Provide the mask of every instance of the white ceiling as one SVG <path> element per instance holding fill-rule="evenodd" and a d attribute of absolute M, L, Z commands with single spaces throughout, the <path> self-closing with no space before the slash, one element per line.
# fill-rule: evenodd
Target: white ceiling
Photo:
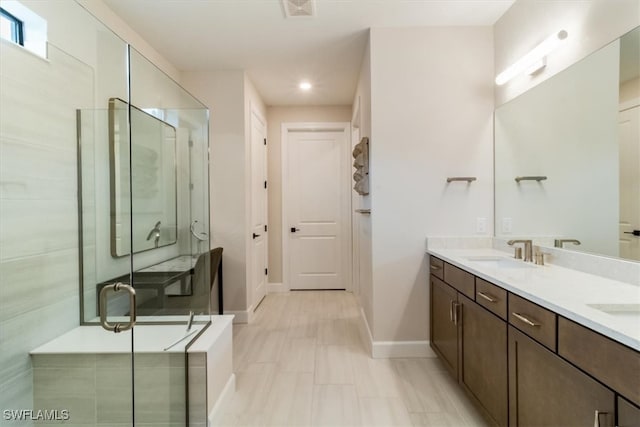
<path fill-rule="evenodd" d="M 180 70 L 245 69 L 267 105 L 350 105 L 354 95 L 367 37 L 367 29 L 371 27 L 392 27 L 462 25 L 493 25 L 515 0 L 317 0 L 315 17 L 285 18 L 283 6 L 279 0 L 104 0 L 106 4 Z M 301 92 L 296 85 L 303 79 L 308 79 L 315 87 L 308 93 Z"/>

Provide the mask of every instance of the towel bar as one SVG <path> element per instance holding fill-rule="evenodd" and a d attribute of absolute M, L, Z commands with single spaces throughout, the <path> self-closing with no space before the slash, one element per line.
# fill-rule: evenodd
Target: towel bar
<path fill-rule="evenodd" d="M 465 181 L 469 183 L 473 182 L 474 181 L 478 179 L 475 177 L 448 177 L 447 179 L 447 183 L 449 183 L 453 181 Z"/>
<path fill-rule="evenodd" d="M 539 181 L 547 180 L 547 176 L 519 176 L 515 178 L 515 181 L 519 183 L 521 181 L 525 181 L 527 180 L 541 182 Z"/>

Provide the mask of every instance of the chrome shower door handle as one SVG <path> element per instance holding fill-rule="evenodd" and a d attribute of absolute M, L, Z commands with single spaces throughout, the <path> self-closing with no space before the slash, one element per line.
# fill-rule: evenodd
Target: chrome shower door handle
<path fill-rule="evenodd" d="M 136 322 L 136 293 L 134 288 L 127 284 L 118 282 L 114 284 L 108 285 L 103 287 L 100 292 L 99 297 L 100 305 L 99 303 L 100 318 L 101 326 L 106 330 L 118 333 L 132 329 Z M 111 290 L 115 293 L 122 291 L 126 291 L 129 295 L 130 314 L 129 315 L 130 319 L 128 323 L 123 324 L 119 323 L 111 324 L 107 321 L 107 292 Z"/>

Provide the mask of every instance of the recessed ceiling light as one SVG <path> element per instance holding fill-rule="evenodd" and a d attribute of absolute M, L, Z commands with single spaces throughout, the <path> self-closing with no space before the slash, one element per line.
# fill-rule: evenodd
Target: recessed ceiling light
<path fill-rule="evenodd" d="M 304 91 L 309 91 L 312 87 L 311 83 L 307 82 L 308 81 L 304 81 L 299 84 L 299 88 Z"/>

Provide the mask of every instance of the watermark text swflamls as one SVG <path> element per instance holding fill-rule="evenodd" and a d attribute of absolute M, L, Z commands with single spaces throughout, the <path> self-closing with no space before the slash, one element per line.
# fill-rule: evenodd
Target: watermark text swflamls
<path fill-rule="evenodd" d="M 5 409 L 3 412 L 3 419 L 7 421 L 66 421 L 70 419 L 70 411 L 66 409 L 43 410 L 23 409 Z"/>

